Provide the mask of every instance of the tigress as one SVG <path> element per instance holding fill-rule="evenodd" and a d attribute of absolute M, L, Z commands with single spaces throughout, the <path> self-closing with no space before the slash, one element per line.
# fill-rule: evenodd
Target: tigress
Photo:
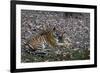
<path fill-rule="evenodd" d="M 59 41 L 60 40 L 58 36 L 56 34 L 55 28 L 51 29 L 47 29 L 43 31 L 37 35 L 36 36 L 32 36 L 27 42 L 26 44 L 31 48 L 34 50 L 40 49 L 37 47 L 42 46 L 42 50 L 43 49 L 45 48 L 45 44 L 46 44 L 50 47 L 52 48 L 56 48 L 60 46 L 65 48 L 69 46 L 70 44 L 63 39 L 63 35 L 60 36 L 60 38 L 61 38 L 65 41 L 61 43 L 57 41 Z"/>

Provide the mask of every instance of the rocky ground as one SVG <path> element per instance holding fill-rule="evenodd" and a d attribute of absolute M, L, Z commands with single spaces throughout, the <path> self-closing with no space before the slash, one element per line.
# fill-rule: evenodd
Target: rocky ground
<path fill-rule="evenodd" d="M 88 13 L 78 13 L 64 12 L 60 12 L 46 11 L 42 11 L 26 10 L 21 10 L 21 62 L 25 62 L 23 63 L 30 62 L 40 62 L 51 61 L 55 61 L 72 60 L 85 60 L 90 58 L 90 27 L 90 14 Z M 72 44 L 71 47 L 65 48 L 60 47 L 59 49 L 53 49 L 47 46 L 45 49 L 49 49 L 45 51 L 43 50 L 39 50 L 35 51 L 35 52 L 24 44 L 24 42 L 26 42 L 31 36 L 39 34 L 39 32 L 44 28 L 40 27 L 43 25 L 47 25 L 51 27 L 56 27 L 56 29 L 60 31 L 64 31 L 65 32 L 64 34 L 64 38 L 67 39 L 67 38 L 71 40 L 70 43 Z M 60 34 L 59 32 L 56 33 Z"/>

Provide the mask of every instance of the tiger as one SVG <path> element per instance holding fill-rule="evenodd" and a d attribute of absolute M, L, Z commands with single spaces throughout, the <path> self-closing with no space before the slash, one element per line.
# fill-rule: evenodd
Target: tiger
<path fill-rule="evenodd" d="M 63 38 L 63 34 L 65 33 L 61 33 L 60 39 L 59 37 L 56 33 L 57 31 L 55 27 L 53 28 L 49 28 L 44 30 L 40 33 L 37 35 L 31 37 L 27 42 L 28 43 L 24 43 L 27 44 L 31 49 L 36 50 L 38 50 L 41 45 L 43 50 L 44 49 L 45 49 L 46 46 L 45 45 L 46 43 L 49 47 L 54 48 L 58 48 L 59 46 L 63 48 L 66 48 L 71 44 L 65 41 L 65 38 L 64 40 Z M 60 43 L 59 40 L 62 40 L 62 38 L 64 41 Z"/>

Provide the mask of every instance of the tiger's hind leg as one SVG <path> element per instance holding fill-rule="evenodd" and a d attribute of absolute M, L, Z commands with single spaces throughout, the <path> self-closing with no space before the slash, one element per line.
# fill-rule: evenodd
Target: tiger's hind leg
<path fill-rule="evenodd" d="M 28 53 L 32 55 L 35 55 L 36 49 L 37 48 L 33 48 L 29 43 L 26 48 L 27 48 L 26 51 Z"/>

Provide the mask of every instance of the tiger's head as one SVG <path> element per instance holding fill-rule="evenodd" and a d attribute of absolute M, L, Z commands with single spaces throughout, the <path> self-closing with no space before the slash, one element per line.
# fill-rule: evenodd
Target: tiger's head
<path fill-rule="evenodd" d="M 65 32 L 57 30 L 56 27 L 52 27 L 54 28 L 50 28 L 46 29 L 45 34 L 46 32 L 46 39 L 49 44 L 54 48 L 59 47 L 59 46 L 63 48 L 69 48 L 72 44 L 71 45 L 71 40 L 67 37 L 64 36 Z"/>

